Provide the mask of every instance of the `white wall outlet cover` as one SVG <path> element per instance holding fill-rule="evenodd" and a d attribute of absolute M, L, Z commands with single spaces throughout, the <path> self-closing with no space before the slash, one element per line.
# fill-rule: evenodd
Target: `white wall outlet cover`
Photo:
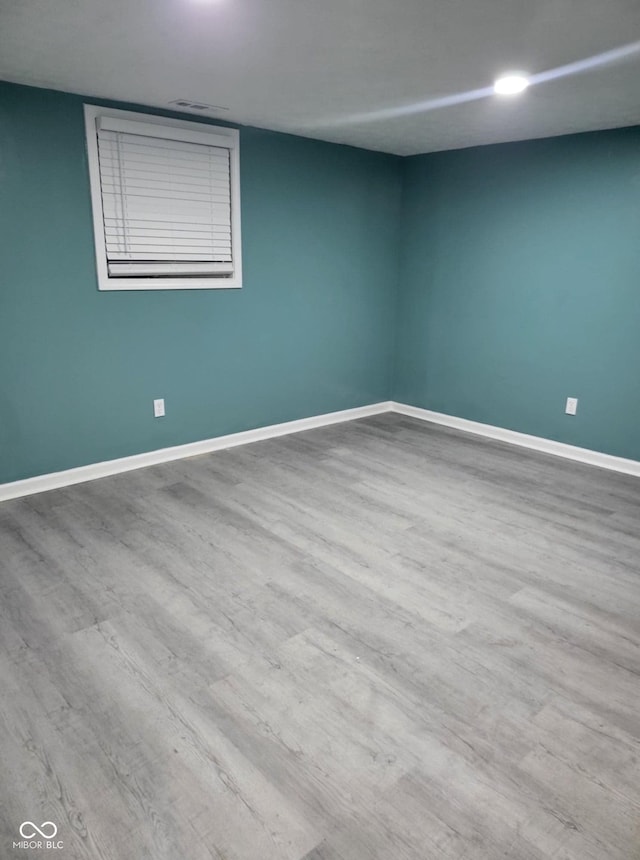
<path fill-rule="evenodd" d="M 565 412 L 568 415 L 576 415 L 578 403 L 578 399 L 573 397 L 568 397 L 566 401 L 566 405 Z"/>
<path fill-rule="evenodd" d="M 154 399 L 153 404 L 154 413 L 154 417 L 161 417 L 165 416 L 165 402 L 163 398 L 159 399 Z"/>

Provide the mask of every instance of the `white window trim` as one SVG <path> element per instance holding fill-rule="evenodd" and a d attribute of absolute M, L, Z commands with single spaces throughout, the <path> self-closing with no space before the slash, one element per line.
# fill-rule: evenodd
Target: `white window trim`
<path fill-rule="evenodd" d="M 99 291 L 201 289 L 237 289 L 242 287 L 239 146 L 239 131 L 235 129 L 147 114 L 84 104 L 84 110 L 95 246 L 96 264 Z M 133 123 L 138 122 L 180 129 L 180 139 L 203 143 L 205 139 L 212 145 L 228 147 L 230 153 L 231 207 L 233 276 L 224 278 L 206 277 L 201 278 L 183 277 L 143 278 L 110 277 L 108 272 L 98 154 L 97 122 L 102 116 Z"/>

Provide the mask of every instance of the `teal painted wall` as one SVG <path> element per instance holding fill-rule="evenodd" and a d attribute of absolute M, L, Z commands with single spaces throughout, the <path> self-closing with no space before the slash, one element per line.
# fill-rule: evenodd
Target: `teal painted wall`
<path fill-rule="evenodd" d="M 382 400 L 389 399 L 640 460 L 640 128 L 473 149 L 403 159 L 249 128 L 241 129 L 244 288 L 240 291 L 101 293 L 97 291 L 81 97 L 0 82 L 0 482 L 12 480 Z M 166 398 L 167 417 L 153 419 L 152 399 Z M 579 397 L 577 417 L 563 415 L 566 396 Z"/>
<path fill-rule="evenodd" d="M 400 160 L 393 157 L 249 128 L 241 128 L 241 164 L 244 288 L 240 291 L 101 293 L 97 290 L 81 97 L 0 83 L 0 483 L 209 437 L 389 399 L 391 391 L 392 344 L 396 286 L 400 195 Z M 160 420 L 152 417 L 152 399 L 164 396 L 168 415 Z"/>
<path fill-rule="evenodd" d="M 394 399 L 410 404 L 634 459 L 640 459 L 640 128 L 619 130 L 413 157 L 404 161 L 401 291 L 399 297 Z M 578 416 L 564 416 L 565 397 L 579 397 Z"/>

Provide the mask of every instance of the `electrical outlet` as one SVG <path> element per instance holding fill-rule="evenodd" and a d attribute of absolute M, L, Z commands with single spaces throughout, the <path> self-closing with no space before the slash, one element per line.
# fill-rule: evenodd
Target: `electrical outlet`
<path fill-rule="evenodd" d="M 565 414 L 575 416 L 577 412 L 578 399 L 573 397 L 567 397 L 566 403 Z"/>
<path fill-rule="evenodd" d="M 153 403 L 154 417 L 165 417 L 165 402 L 163 398 L 158 399 L 154 399 Z"/>

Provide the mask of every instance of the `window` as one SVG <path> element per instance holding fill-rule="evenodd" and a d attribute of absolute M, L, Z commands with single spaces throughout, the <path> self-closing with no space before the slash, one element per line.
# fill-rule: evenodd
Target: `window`
<path fill-rule="evenodd" d="M 86 105 L 85 116 L 99 290 L 236 288 L 241 286 L 239 159 L 238 130 Z"/>

